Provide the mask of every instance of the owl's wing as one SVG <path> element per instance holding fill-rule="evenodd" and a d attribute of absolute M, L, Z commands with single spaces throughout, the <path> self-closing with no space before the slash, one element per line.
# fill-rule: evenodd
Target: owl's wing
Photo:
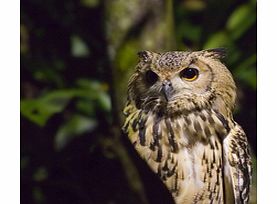
<path fill-rule="evenodd" d="M 251 173 L 252 169 L 251 164 L 251 160 L 249 148 L 247 138 L 244 132 L 240 126 L 237 123 L 235 126 L 229 133 L 223 142 L 224 164 L 225 192 L 226 199 L 233 197 L 236 204 L 242 204 L 248 203 L 250 190 L 250 186 L 252 174 Z M 228 187 L 231 184 L 233 191 L 233 195 L 230 194 L 232 190 Z"/>

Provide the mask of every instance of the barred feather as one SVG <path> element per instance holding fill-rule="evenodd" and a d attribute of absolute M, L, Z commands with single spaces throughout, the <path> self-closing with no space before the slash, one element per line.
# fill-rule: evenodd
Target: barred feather
<path fill-rule="evenodd" d="M 198 203 L 231 203 L 242 204 L 248 203 L 251 179 L 251 161 L 247 139 L 241 127 L 233 121 L 231 112 L 235 102 L 235 85 L 229 72 L 218 60 L 218 49 L 199 52 L 171 52 L 163 54 L 158 54 L 148 51 L 143 53 L 142 60 L 138 65 L 136 73 L 131 77 L 128 88 L 128 101 L 124 110 L 126 118 L 123 129 L 139 154 L 148 164 L 151 169 L 157 174 L 168 188 L 177 204 Z M 160 93 L 162 84 L 158 81 L 149 87 L 144 81 L 144 73 L 151 68 L 158 74 L 161 79 L 166 79 L 180 71 L 182 66 L 192 62 L 201 67 L 202 71 L 211 75 L 205 77 L 210 80 L 201 82 L 204 87 L 195 91 L 189 92 L 187 86 L 185 89 L 181 87 L 179 79 L 171 79 L 179 82 L 173 85 L 174 92 L 170 100 Z"/>

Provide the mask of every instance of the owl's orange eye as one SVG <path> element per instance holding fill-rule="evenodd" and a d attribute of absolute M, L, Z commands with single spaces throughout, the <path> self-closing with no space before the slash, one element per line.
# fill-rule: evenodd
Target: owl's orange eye
<path fill-rule="evenodd" d="M 195 68 L 186 68 L 180 72 L 180 77 L 188 81 L 192 81 L 196 79 L 198 76 L 199 75 L 199 71 Z"/>
<path fill-rule="evenodd" d="M 157 74 L 150 70 L 148 70 L 145 74 L 145 78 L 147 82 L 148 83 L 152 85 L 153 84 L 156 82 L 157 82 L 158 78 L 159 78 Z"/>

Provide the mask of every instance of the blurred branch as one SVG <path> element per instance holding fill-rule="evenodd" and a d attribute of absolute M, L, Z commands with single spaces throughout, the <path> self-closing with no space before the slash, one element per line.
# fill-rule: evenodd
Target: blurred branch
<path fill-rule="evenodd" d="M 110 1 L 106 0 L 106 27 L 109 58 L 110 88 L 112 107 L 112 115 L 113 119 L 112 132 L 113 137 L 112 145 L 125 171 L 130 187 L 139 197 L 141 203 L 149 203 L 146 196 L 141 179 L 137 170 L 127 151 L 126 147 L 123 145 L 121 137 L 121 126 L 123 121 L 121 113 L 125 102 L 128 79 L 135 66 L 137 60 L 136 57 L 137 52 L 142 49 L 159 50 L 171 49 L 175 46 L 173 33 L 173 11 L 172 0 L 159 1 L 151 0 L 135 0 L 131 3 L 126 1 L 118 0 Z"/>

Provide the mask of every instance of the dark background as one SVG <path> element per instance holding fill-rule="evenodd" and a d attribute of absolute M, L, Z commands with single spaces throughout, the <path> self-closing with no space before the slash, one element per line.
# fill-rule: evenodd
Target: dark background
<path fill-rule="evenodd" d="M 181 50 L 197 50 L 218 47 L 227 47 L 228 54 L 224 62 L 232 72 L 238 87 L 238 100 L 234 118 L 244 129 L 250 141 L 254 160 L 254 169 L 256 169 L 256 63 L 256 1 L 230 0 L 221 1 L 209 0 L 135 0 L 131 1 L 115 0 L 71 0 L 63 1 L 21 0 L 21 147 L 21 204 L 44 203 L 58 204 L 97 203 L 172 203 L 170 196 L 159 180 L 138 157 L 126 137 L 119 132 L 123 121 L 121 111 L 125 101 L 127 81 L 137 61 L 136 53 L 140 50 L 145 49 L 156 51 Z M 256 172 L 254 172 L 254 185 L 250 203 L 256 203 Z"/>

